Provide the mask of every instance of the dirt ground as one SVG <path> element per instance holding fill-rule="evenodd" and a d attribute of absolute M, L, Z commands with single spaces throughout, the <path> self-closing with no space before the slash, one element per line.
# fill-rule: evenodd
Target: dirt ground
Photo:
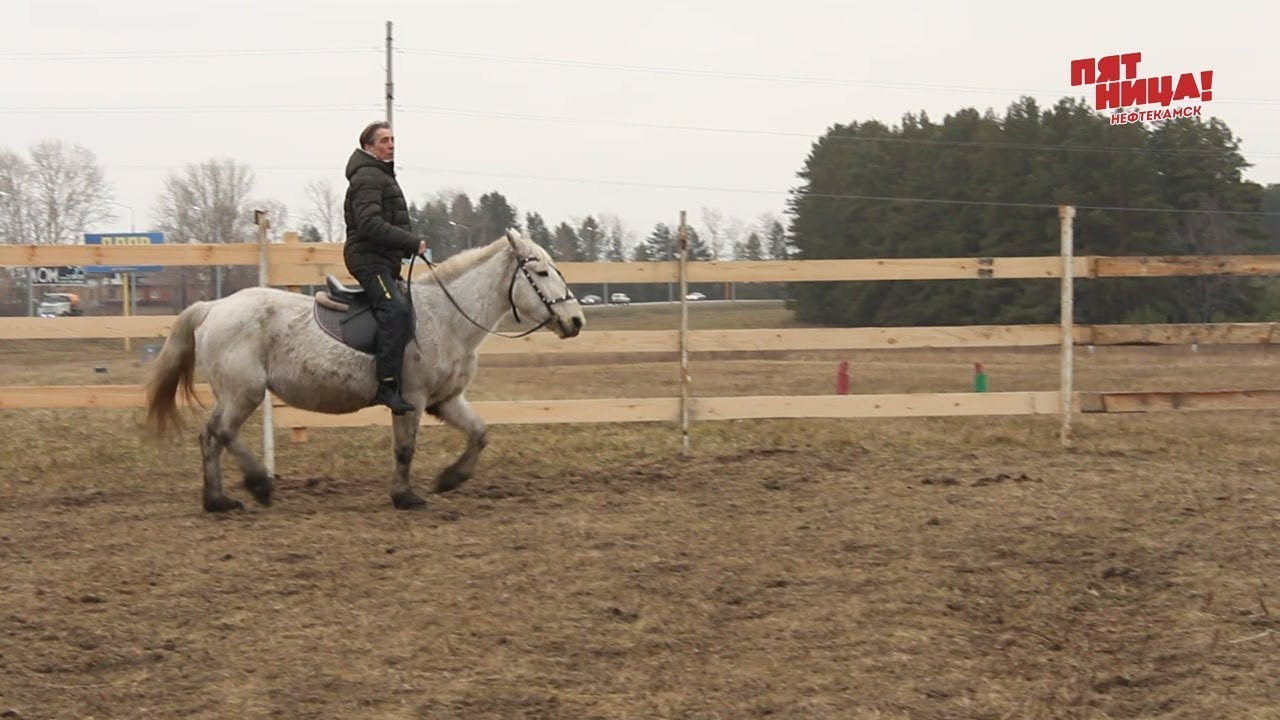
<path fill-rule="evenodd" d="M 277 436 L 278 493 L 274 504 L 216 517 L 199 509 L 198 451 L 192 439 L 152 441 L 137 431 L 134 411 L 0 411 L 0 718 L 841 718 L 955 720 L 1010 718 L 1279 718 L 1280 644 L 1280 411 L 1078 417 L 1074 449 L 1059 449 L 1055 417 L 727 422 L 694 425 L 691 457 L 680 457 L 678 430 L 670 425 L 495 427 L 476 479 L 413 514 L 393 510 L 386 491 L 392 462 L 388 429 L 312 430 L 305 445 Z M 1199 389 L 1277 386 L 1276 357 L 1263 351 L 1127 348 L 1081 353 L 1077 389 Z M 972 361 L 985 360 L 993 389 L 1055 389 L 1058 369 L 1052 353 L 903 351 L 852 354 L 854 392 L 962 391 L 972 387 Z M 481 371 L 474 398 L 667 396 L 679 392 L 670 363 Z M 694 385 L 704 394 L 831 393 L 835 363 L 827 360 L 707 362 L 694 368 Z M 0 349 L 0 384 L 134 382 L 142 371 L 128 355 Z M 414 476 L 420 490 L 461 448 L 461 437 L 434 427 L 420 437 Z M 250 501 L 225 460 L 232 495 Z M 259 425 L 245 431 L 254 451 L 262 445 Z"/>

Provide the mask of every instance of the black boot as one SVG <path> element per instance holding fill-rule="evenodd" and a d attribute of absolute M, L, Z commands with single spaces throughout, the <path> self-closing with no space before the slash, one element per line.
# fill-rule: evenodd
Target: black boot
<path fill-rule="evenodd" d="M 394 415 L 402 415 L 414 411 L 414 406 L 407 402 L 401 395 L 396 381 L 392 378 L 380 382 L 374 399 L 376 403 L 389 407 Z"/>

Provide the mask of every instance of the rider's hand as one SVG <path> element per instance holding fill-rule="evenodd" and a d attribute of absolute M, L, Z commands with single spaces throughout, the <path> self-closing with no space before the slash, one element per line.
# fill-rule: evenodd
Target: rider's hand
<path fill-rule="evenodd" d="M 420 242 L 420 244 L 417 253 L 420 256 L 425 256 L 427 249 L 427 244 L 425 240 Z"/>

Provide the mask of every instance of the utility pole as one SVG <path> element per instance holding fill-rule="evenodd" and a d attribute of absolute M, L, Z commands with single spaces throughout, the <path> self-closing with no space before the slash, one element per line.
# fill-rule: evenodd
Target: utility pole
<path fill-rule="evenodd" d="M 386 108 L 386 121 L 390 124 L 392 121 L 392 115 L 394 92 L 394 86 L 392 78 L 392 45 L 393 41 L 392 36 L 392 21 L 386 21 L 386 88 L 385 92 Z"/>

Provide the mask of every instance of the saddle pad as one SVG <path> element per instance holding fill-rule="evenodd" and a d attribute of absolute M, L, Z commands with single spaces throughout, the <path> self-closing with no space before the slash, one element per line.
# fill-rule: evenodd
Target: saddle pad
<path fill-rule="evenodd" d="M 313 303 L 314 313 L 315 319 L 317 323 L 325 332 L 336 340 L 345 344 L 341 322 L 346 313 L 336 311 L 323 306 L 318 303 Z"/>

